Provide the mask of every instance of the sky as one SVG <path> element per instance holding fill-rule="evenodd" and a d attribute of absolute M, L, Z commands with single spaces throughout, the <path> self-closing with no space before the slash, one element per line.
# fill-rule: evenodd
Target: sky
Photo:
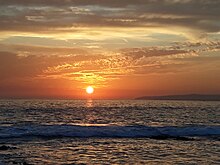
<path fill-rule="evenodd" d="M 62 98 L 81 99 L 90 97 L 98 99 L 123 99 L 154 95 L 187 94 L 195 93 L 204 94 L 220 94 L 220 16 L 219 12 L 220 6 L 220 0 L 6 0 L 0 0 L 0 98 Z M 89 85 L 94 87 L 95 91 L 91 96 L 86 95 L 85 88 Z"/>

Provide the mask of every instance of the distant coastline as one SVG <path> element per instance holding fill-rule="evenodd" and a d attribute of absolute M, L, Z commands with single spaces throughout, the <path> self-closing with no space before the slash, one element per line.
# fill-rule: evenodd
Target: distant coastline
<path fill-rule="evenodd" d="M 134 98 L 137 100 L 175 100 L 192 101 L 220 101 L 220 94 L 218 95 L 211 95 L 195 94 L 188 94 L 186 95 L 171 95 L 155 96 L 145 96 Z"/>

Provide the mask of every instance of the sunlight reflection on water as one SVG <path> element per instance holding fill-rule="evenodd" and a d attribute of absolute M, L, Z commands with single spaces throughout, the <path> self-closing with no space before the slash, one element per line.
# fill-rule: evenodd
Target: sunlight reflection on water
<path fill-rule="evenodd" d="M 143 128 L 142 126 L 171 127 L 176 127 L 183 131 L 183 126 L 199 126 L 205 128 L 209 126 L 220 126 L 219 120 L 220 102 L 199 102 L 169 101 L 152 101 L 130 100 L 95 100 L 90 99 L 86 100 L 0 100 L 0 124 L 3 137 L 7 133 L 3 130 L 11 131 L 11 134 L 24 132 L 28 136 L 32 130 L 38 136 L 34 137 L 25 136 L 18 138 L 5 138 L 0 139 L 0 146 L 4 146 L 16 147 L 0 153 L 0 160 L 10 164 L 17 162 L 25 161 L 31 164 L 102 164 L 217 164 L 219 161 L 219 138 L 213 139 L 201 139 L 187 141 L 167 139 L 168 140 L 158 140 L 146 138 L 118 138 L 116 133 L 122 131 L 113 129 L 114 137 L 106 137 L 105 132 L 109 128 L 113 125 L 120 126 L 125 129 L 130 129 L 126 126 L 133 126 L 134 130 L 125 132 L 128 134 Z M 96 130 L 96 128 L 86 128 L 84 127 L 108 127 L 100 129 L 105 131 L 96 131 L 97 134 L 104 133 L 100 135 L 105 137 L 84 138 L 64 136 L 64 135 L 88 133 L 95 133 L 90 131 L 91 129 Z M 78 125 L 83 127 L 83 129 L 75 129 L 74 125 Z M 50 136 L 44 136 L 50 133 Z"/>
<path fill-rule="evenodd" d="M 88 108 L 92 108 L 93 106 L 93 100 L 92 99 L 88 99 L 86 102 L 86 107 Z"/>

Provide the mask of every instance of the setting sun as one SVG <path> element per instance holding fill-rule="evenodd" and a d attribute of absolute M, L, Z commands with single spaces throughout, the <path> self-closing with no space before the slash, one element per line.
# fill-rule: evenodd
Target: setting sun
<path fill-rule="evenodd" d="M 86 91 L 88 94 L 92 94 L 94 92 L 94 88 L 92 86 L 88 86 L 86 89 Z"/>
<path fill-rule="evenodd" d="M 64 164 L 188 164 L 220 164 L 219 140 L 220 136 L 220 21 L 220 0 L 0 0 L 0 164 Z"/>

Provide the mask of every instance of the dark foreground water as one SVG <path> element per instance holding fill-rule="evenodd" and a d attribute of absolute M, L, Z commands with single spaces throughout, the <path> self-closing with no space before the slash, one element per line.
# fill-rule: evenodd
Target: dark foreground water
<path fill-rule="evenodd" d="M 220 102 L 158 101 L 124 100 L 102 100 L 73 100 L 0 100 L 0 164 L 104 164 L 220 164 Z"/>

